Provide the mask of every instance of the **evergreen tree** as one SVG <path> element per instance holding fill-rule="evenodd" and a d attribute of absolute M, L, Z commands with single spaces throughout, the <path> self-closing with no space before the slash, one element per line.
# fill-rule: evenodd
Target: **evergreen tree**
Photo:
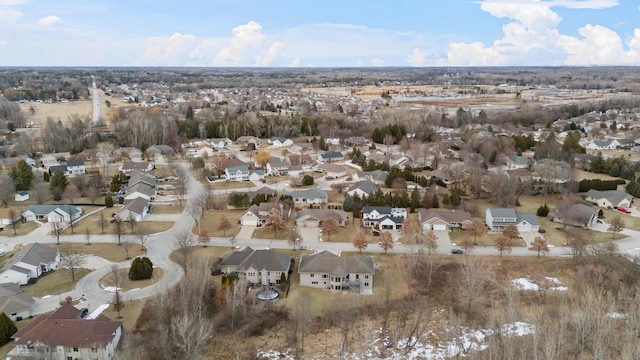
<path fill-rule="evenodd" d="M 432 198 L 431 207 L 434 208 L 439 208 L 439 202 L 437 194 L 434 193 Z"/>
<path fill-rule="evenodd" d="M 0 314 L 0 346 L 5 344 L 9 342 L 12 336 L 17 332 L 17 328 L 13 321 L 12 321 L 4 312 Z"/>
<path fill-rule="evenodd" d="M 351 195 L 347 194 L 343 202 L 343 209 L 346 213 L 347 212 L 353 211 L 355 203 L 354 199 Z"/>
<path fill-rule="evenodd" d="M 62 171 L 58 170 L 50 177 L 49 182 L 50 188 L 53 193 L 54 200 L 59 201 L 62 199 L 62 195 L 68 183 L 66 175 Z"/>
<path fill-rule="evenodd" d="M 614 164 L 613 164 L 609 171 L 609 175 L 613 177 L 619 177 L 620 175 L 620 169 L 617 163 L 616 163 Z"/>
<path fill-rule="evenodd" d="M 410 205 L 411 212 L 413 212 L 418 208 L 421 206 L 421 200 L 420 195 L 416 187 L 412 192 L 411 194 Z"/>
<path fill-rule="evenodd" d="M 31 186 L 34 176 L 31 166 L 22 158 L 18 163 L 11 168 L 10 176 L 14 182 L 17 190 L 28 190 Z"/>

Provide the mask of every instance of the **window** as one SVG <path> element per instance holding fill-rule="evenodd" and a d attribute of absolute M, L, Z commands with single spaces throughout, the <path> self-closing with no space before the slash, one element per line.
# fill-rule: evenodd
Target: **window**
<path fill-rule="evenodd" d="M 97 348 L 91 348 L 91 352 L 96 353 L 97 352 Z"/>
<path fill-rule="evenodd" d="M 278 279 L 276 279 L 276 284 L 280 284 L 280 280 Z"/>
<path fill-rule="evenodd" d="M 322 278 L 324 279 L 328 278 L 328 275 L 326 274 L 322 274 Z"/>
<path fill-rule="evenodd" d="M 356 274 L 355 277 L 356 280 L 360 279 L 359 278 L 359 274 Z"/>
<path fill-rule="evenodd" d="M 365 287 L 368 287 L 369 285 L 368 281 L 367 283 L 366 281 L 364 284 Z"/>
<path fill-rule="evenodd" d="M 315 274 L 311 273 L 310 275 L 311 279 L 312 277 L 313 279 Z"/>
<path fill-rule="evenodd" d="M 369 275 L 364 275 L 365 280 L 366 279 L 369 279 Z"/>
<path fill-rule="evenodd" d="M 66 360 L 72 360 L 74 359 L 70 356 L 66 357 Z"/>
<path fill-rule="evenodd" d="M 318 285 L 318 282 L 316 281 L 312 281 L 311 284 L 314 285 Z"/>
<path fill-rule="evenodd" d="M 73 350 L 69 347 L 66 347 L 64 348 L 65 352 L 70 352 Z"/>
<path fill-rule="evenodd" d="M 74 352 L 78 352 L 80 350 L 76 347 L 74 347 L 73 350 Z"/>

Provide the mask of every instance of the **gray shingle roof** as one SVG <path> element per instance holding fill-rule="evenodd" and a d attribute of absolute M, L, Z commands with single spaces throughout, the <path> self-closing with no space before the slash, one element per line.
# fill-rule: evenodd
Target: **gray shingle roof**
<path fill-rule="evenodd" d="M 33 243 L 24 247 L 13 255 L 11 259 L 2 267 L 2 270 L 10 269 L 19 262 L 23 262 L 30 265 L 38 266 L 42 263 L 47 263 L 55 261 L 58 253 L 57 249 L 37 243 Z"/>
<path fill-rule="evenodd" d="M 371 194 L 379 189 L 378 185 L 368 180 L 364 180 L 366 181 L 360 181 L 351 186 L 348 191 L 352 191 L 358 189 L 362 191 L 367 194 Z"/>
<path fill-rule="evenodd" d="M 286 193 L 294 198 L 301 198 L 314 199 L 318 198 L 323 199 L 328 199 L 328 196 L 326 192 L 318 188 L 310 188 L 312 189 L 299 190 L 295 190 L 288 193 Z"/>
<path fill-rule="evenodd" d="M 68 214 L 75 214 L 81 212 L 81 210 L 79 207 L 71 205 L 29 205 L 25 211 L 30 211 L 37 215 L 44 215 L 48 214 L 53 211 L 61 210 Z"/>
<path fill-rule="evenodd" d="M 291 256 L 271 249 L 266 249 L 264 250 L 255 250 L 245 258 L 238 267 L 238 270 L 245 270 L 251 268 L 258 270 L 277 271 L 288 271 L 290 266 Z"/>
<path fill-rule="evenodd" d="M 2 284 L 0 287 L 0 312 L 3 312 L 8 315 L 21 312 L 32 308 L 35 301 L 31 294 L 20 290 L 20 286 L 17 284 Z"/>
<path fill-rule="evenodd" d="M 490 211 L 491 214 L 494 219 L 499 218 L 510 218 L 517 219 L 517 215 L 514 209 L 512 208 L 491 208 Z"/>
<path fill-rule="evenodd" d="M 347 213 L 341 210 L 327 209 L 307 209 L 298 212 L 296 219 L 299 219 L 303 217 L 308 216 L 319 221 L 324 221 L 325 219 L 332 218 L 338 221 L 346 221 L 347 217 Z"/>
<path fill-rule="evenodd" d="M 374 269 L 373 258 L 370 256 L 348 256 L 340 257 L 328 251 L 322 251 L 322 252 L 312 255 L 303 256 L 300 261 L 299 270 L 300 273 L 305 272 L 330 273 L 333 275 L 339 276 L 338 272 L 346 274 L 347 273 L 365 273 L 374 274 Z"/>
<path fill-rule="evenodd" d="M 587 197 L 591 197 L 597 199 L 606 198 L 614 206 L 616 206 L 625 199 L 629 197 L 630 195 L 623 191 L 618 190 L 598 191 L 600 190 L 590 189 L 586 194 Z"/>
<path fill-rule="evenodd" d="M 530 224 L 535 226 L 539 226 L 540 225 L 537 217 L 535 214 L 518 214 L 516 223 L 518 224 L 522 222 L 522 221 L 526 221 Z"/>
<path fill-rule="evenodd" d="M 422 209 L 419 211 L 420 221 L 424 222 L 434 218 L 438 218 L 448 223 L 461 223 L 465 221 L 471 221 L 471 216 L 469 212 L 463 211 L 456 211 L 437 209 Z"/>

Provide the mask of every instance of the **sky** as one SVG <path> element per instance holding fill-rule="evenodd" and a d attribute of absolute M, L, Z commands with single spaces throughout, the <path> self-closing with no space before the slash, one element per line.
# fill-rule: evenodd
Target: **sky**
<path fill-rule="evenodd" d="M 553 66 L 640 65 L 640 2 L 636 0 L 324 0 L 315 1 L 295 0 L 127 0 L 0 0 L 0 66 L 181 66 L 226 67 L 323 67 L 442 66 Z"/>

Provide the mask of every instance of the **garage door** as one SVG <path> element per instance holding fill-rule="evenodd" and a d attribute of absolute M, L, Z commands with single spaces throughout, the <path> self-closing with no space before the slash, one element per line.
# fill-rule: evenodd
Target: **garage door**
<path fill-rule="evenodd" d="M 257 226 L 257 219 L 243 219 L 242 224 L 242 225 L 249 226 Z"/>
<path fill-rule="evenodd" d="M 438 231 L 446 231 L 447 229 L 447 228 L 446 224 L 434 224 L 433 226 L 433 230 Z"/>

